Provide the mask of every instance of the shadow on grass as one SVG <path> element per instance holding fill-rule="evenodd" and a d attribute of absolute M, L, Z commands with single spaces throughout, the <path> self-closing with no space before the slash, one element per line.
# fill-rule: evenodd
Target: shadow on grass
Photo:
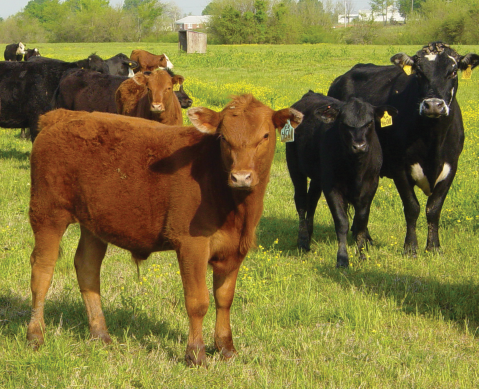
<path fill-rule="evenodd" d="M 263 217 L 259 223 L 257 237 L 258 235 L 257 244 L 267 249 L 273 246 L 277 238 L 279 243 L 275 244 L 275 249 L 282 251 L 284 256 L 298 256 L 300 252 L 297 247 L 297 240 L 299 223 L 297 219 L 281 219 L 270 217 Z M 336 246 L 337 239 L 334 224 L 329 220 L 322 221 L 320 217 L 314 225 L 313 235 L 311 243 L 311 247 L 314 252 L 314 246 L 319 246 L 325 243 L 329 244 L 333 243 Z M 378 249 L 387 246 L 387 244 L 375 239 L 374 230 L 370 230 L 373 240 L 373 249 Z M 356 247 L 351 231 L 348 234 L 348 246 Z"/>
<path fill-rule="evenodd" d="M 474 281 L 464 282 L 460 284 L 446 281 L 442 282 L 436 279 L 406 274 L 391 274 L 385 271 L 376 270 L 348 269 L 339 270 L 325 264 L 316 266 L 317 273 L 338 283 L 343 289 L 348 290 L 353 286 L 363 292 L 393 298 L 401 311 L 410 315 L 418 315 L 431 318 L 440 318 L 446 321 L 454 321 L 462 331 L 469 331 L 473 333 L 479 328 L 479 290 L 478 286 Z"/>
<path fill-rule="evenodd" d="M 6 160 L 15 159 L 21 162 L 26 162 L 25 168 L 29 168 L 29 165 L 30 151 L 25 151 L 25 152 L 14 149 L 4 150 L 0 149 L 0 160 Z M 23 164 L 21 168 L 24 168 Z"/>
<path fill-rule="evenodd" d="M 176 324 L 165 320 L 151 318 L 144 311 L 136 312 L 130 308 L 119 307 L 114 309 L 106 307 L 104 312 L 109 334 L 120 343 L 126 342 L 126 338 L 134 339 L 144 346 L 149 351 L 157 349 L 159 343 L 151 338 L 168 340 L 166 345 L 160 346 L 171 359 L 182 358 L 171 345 L 177 343 L 180 338 L 185 346 L 188 335 L 188 328 L 179 331 L 171 326 Z M 73 301 L 68 297 L 55 301 L 46 301 L 44 314 L 46 326 L 50 337 L 55 336 L 55 327 L 72 334 L 81 341 L 88 341 L 89 326 L 85 307 L 82 301 Z M 31 314 L 30 298 L 24 300 L 11 292 L 0 295 L 0 326 L 3 330 L 3 335 L 13 339 L 26 330 Z M 211 345 L 206 350 L 208 354 L 212 354 L 216 351 Z M 48 343 L 48 337 L 44 340 Z"/>

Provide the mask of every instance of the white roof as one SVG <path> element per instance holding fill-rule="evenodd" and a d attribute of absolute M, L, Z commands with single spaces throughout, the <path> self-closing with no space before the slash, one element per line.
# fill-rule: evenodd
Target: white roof
<path fill-rule="evenodd" d="M 209 22 L 210 16 L 211 15 L 204 15 L 200 16 L 188 16 L 183 18 L 176 21 L 175 20 L 175 24 L 201 24 Z"/>

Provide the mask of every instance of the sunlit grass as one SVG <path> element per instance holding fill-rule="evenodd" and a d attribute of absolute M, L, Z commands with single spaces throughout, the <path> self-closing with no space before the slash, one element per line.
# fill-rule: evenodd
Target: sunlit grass
<path fill-rule="evenodd" d="M 80 230 L 72 225 L 62 240 L 62 257 L 58 262 L 46 304 L 46 345 L 36 353 L 27 348 L 25 338 L 30 312 L 30 255 L 34 242 L 28 221 L 30 143 L 18 139 L 19 130 L 0 129 L 0 326 L 0 388 L 73 388 L 180 388 L 191 387 L 400 388 L 472 388 L 478 385 L 479 278 L 475 264 L 479 255 L 478 223 L 479 97 L 478 78 L 474 72 L 472 81 L 460 80 L 458 98 L 463 112 L 466 140 L 457 175 L 443 208 L 440 233 L 443 254 L 425 253 L 421 248 L 416 259 L 402 256 L 405 225 L 400 199 L 391 180 L 382 178 L 371 211 L 370 230 L 376 244 L 368 251 L 368 261 L 360 262 L 350 238 L 351 269 L 335 270 L 336 239 L 331 217 L 323 197 L 318 205 L 312 251 L 306 254 L 296 251 L 297 220 L 291 185 L 285 161 L 285 146 L 278 142 L 263 217 L 258 228 L 258 248 L 251 251 L 241 267 L 232 314 L 234 341 L 240 355 L 226 364 L 213 349 L 214 315 L 213 298 L 203 326 L 210 369 L 188 369 L 183 362 L 188 326 L 180 278 L 175 253 L 154 254 L 142 266 L 139 280 L 128 253 L 110 246 L 102 271 L 102 298 L 107 322 L 114 344 L 107 347 L 89 339 L 87 321 L 72 262 Z M 251 93 L 277 110 L 289 106 L 309 90 L 326 93 L 330 82 L 358 62 L 388 63 L 389 57 L 402 50 L 411 55 L 420 47 L 313 45 L 283 46 L 210 46 L 206 55 L 178 54 L 176 45 L 116 44 L 48 45 L 39 47 L 42 54 L 67 60 L 83 59 L 94 51 L 105 59 L 119 52 L 129 54 L 134 47 L 158 53 L 166 52 L 175 66 L 175 71 L 185 77 L 185 89 L 192 97 L 195 104 L 219 110 L 232 94 Z M 418 243 L 422 249 L 426 242 L 425 196 L 417 191 L 423 209 L 418 222 Z M 479 47 L 455 47 L 460 53 L 479 52 Z"/>

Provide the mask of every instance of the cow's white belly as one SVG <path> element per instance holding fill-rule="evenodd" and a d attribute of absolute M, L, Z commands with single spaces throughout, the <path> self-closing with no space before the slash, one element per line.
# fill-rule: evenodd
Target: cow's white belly
<path fill-rule="evenodd" d="M 426 196 L 430 196 L 432 194 L 428 179 L 424 174 L 421 164 L 417 163 L 411 166 L 411 176 L 414 180 L 419 188 L 423 191 Z M 434 187 L 440 182 L 446 179 L 450 172 L 451 168 L 448 163 L 444 163 L 442 170 L 435 182 Z"/>

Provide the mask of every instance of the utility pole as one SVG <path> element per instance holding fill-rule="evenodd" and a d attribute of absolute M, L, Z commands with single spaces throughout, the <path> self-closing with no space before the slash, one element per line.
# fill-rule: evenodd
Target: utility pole
<path fill-rule="evenodd" d="M 347 27 L 346 16 L 346 1 L 348 0 L 344 0 L 344 26 Z"/>

